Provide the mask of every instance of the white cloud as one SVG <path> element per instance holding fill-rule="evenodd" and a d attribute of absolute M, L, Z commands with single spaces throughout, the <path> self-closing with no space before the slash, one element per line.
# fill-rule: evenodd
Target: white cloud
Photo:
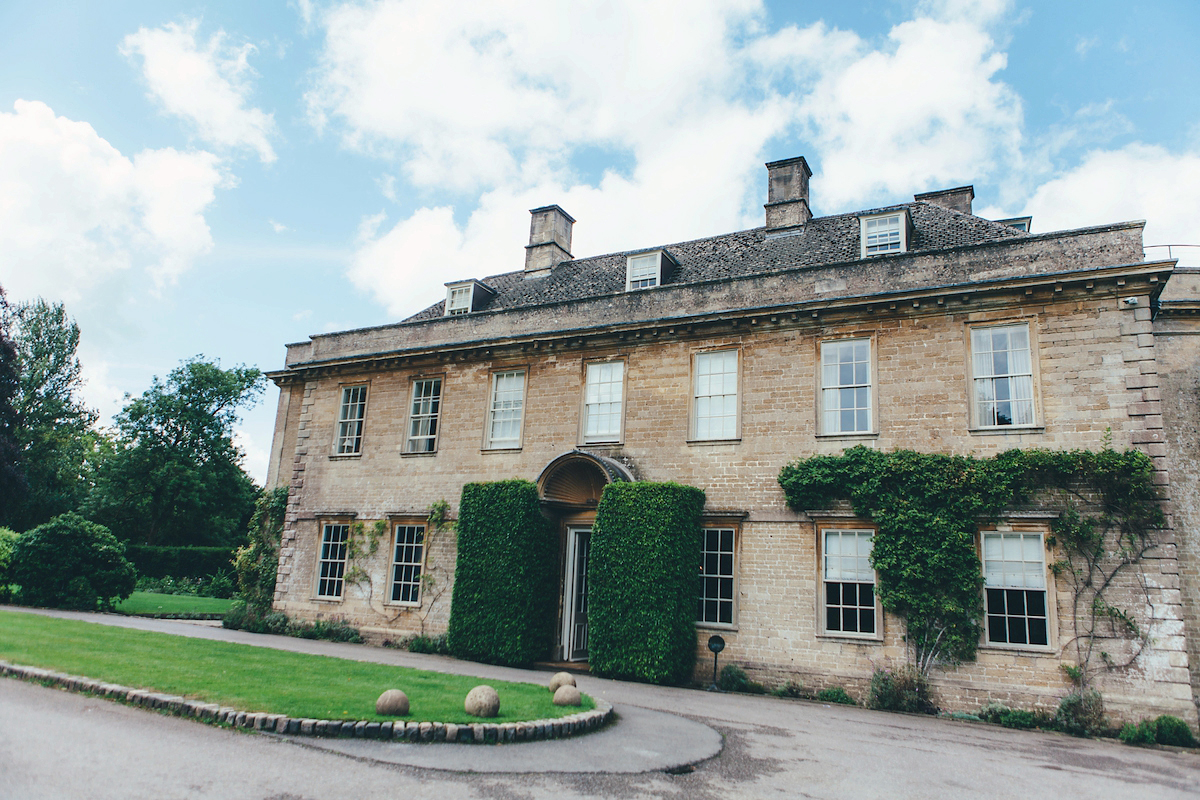
<path fill-rule="evenodd" d="M 159 288 L 171 282 L 212 247 L 211 234 L 203 215 L 218 187 L 229 185 L 213 153 L 180 151 L 170 148 L 143 151 L 130 158 L 120 153 L 88 124 L 59 117 L 44 103 L 17 100 L 12 113 L 0 113 L 0 282 L 15 299 L 42 296 L 72 303 L 106 282 L 139 279 L 144 271 Z"/>
<path fill-rule="evenodd" d="M 1200 206 L 1200 154 L 1193 152 L 1173 153 L 1159 146 L 1136 143 L 1114 150 L 1096 150 L 1088 154 L 1078 166 L 1038 187 L 1026 205 L 1024 212 L 1034 217 L 1035 231 L 1047 231 L 1137 219 L 1146 219 L 1145 240 L 1147 244 L 1200 244 L 1200 219 L 1195 212 Z M 1176 253 L 1190 263 L 1197 263 L 1200 252 L 1192 250 Z M 1165 257 L 1167 253 L 1151 250 L 1150 257 Z"/>
<path fill-rule="evenodd" d="M 644 246 L 761 224 L 765 179 L 762 163 L 769 144 L 786 138 L 805 142 L 796 154 L 807 155 L 815 169 L 813 204 L 818 213 L 861 207 L 1021 168 L 1022 116 L 1019 98 L 999 78 L 1006 59 L 990 32 L 1011 8 L 1008 0 L 930 0 L 878 45 L 822 23 L 767 32 L 765 11 L 758 0 L 650 0 L 622 3 L 581 0 L 566 7 L 550 0 L 477 4 L 467 13 L 449 15 L 433 0 L 385 0 L 368 4 L 342 3 L 320 13 L 327 40 L 307 103 L 314 125 L 340 136 L 344 145 L 395 164 L 416 191 L 429 197 L 424 207 L 388 226 L 381 215 L 365 220 L 349 277 L 399 315 L 441 298 L 444 281 L 520 269 L 531 207 L 557 202 L 578 218 L 573 251 L 579 255 Z M 584 181 L 576 170 L 581 154 L 610 153 L 627 168 Z M 476 193 L 467 214 L 454 207 L 463 193 Z M 380 188 L 390 200 L 396 193 L 386 174 Z"/>
<path fill-rule="evenodd" d="M 248 105 L 251 88 L 248 80 L 255 75 L 247 60 L 255 50 L 254 45 L 233 46 L 223 31 L 218 31 L 202 44 L 197 41 L 198 20 L 186 20 L 182 23 L 171 23 L 156 29 L 142 28 L 124 38 L 119 51 L 127 57 L 141 56 L 142 73 L 151 94 L 168 113 L 188 121 L 203 140 L 218 148 L 254 150 L 265 164 L 277 159 L 270 140 L 276 131 L 273 115 Z"/>
<path fill-rule="evenodd" d="M 261 443 L 245 424 L 237 426 L 233 433 L 233 443 L 243 454 L 241 465 L 248 475 L 260 485 L 265 484 L 270 458 L 270 443 Z"/>
<path fill-rule="evenodd" d="M 280 234 L 291 230 L 287 225 L 269 218 L 268 222 L 274 232 Z"/>

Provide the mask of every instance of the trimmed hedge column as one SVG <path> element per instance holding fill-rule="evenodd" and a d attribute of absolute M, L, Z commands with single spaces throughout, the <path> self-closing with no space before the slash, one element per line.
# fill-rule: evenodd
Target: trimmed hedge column
<path fill-rule="evenodd" d="M 456 658 L 506 665 L 522 665 L 547 656 L 552 646 L 557 604 L 558 544 L 548 521 L 542 516 L 536 486 L 528 481 L 514 480 L 486 483 L 469 483 L 462 490 L 457 527 L 458 552 L 447 643 Z"/>
<path fill-rule="evenodd" d="M 695 618 L 698 577 L 701 559 L 700 519 L 705 500 L 704 491 L 678 483 L 613 483 L 604 488 L 592 534 L 589 570 L 589 663 L 593 674 L 665 684 L 681 683 L 691 678 L 696 654 Z"/>

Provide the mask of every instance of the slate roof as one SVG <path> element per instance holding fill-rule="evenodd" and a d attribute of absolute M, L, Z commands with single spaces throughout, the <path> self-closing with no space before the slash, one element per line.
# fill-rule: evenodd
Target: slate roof
<path fill-rule="evenodd" d="M 860 261 L 859 217 L 907 208 L 913 225 L 907 253 L 923 253 L 1029 236 L 1018 229 L 922 201 L 918 201 L 874 210 L 814 218 L 800 228 L 777 232 L 759 228 L 663 246 L 679 263 L 667 285 L 679 285 L 761 275 L 781 270 Z M 481 281 L 498 292 L 480 311 L 499 311 L 624 293 L 627 254 L 653 248 L 635 250 L 561 262 L 544 278 L 526 280 L 522 270 L 486 277 Z M 439 318 L 444 314 L 444 299 L 403 321 L 410 322 Z"/>

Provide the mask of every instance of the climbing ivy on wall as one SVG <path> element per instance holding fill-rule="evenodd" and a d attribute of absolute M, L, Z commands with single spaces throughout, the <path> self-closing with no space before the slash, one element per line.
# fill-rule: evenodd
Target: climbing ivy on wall
<path fill-rule="evenodd" d="M 1073 618 L 1060 621 L 1077 659 L 1071 676 L 1086 686 L 1098 661 L 1106 668 L 1124 668 L 1136 659 L 1146 641 L 1135 612 L 1119 608 L 1114 599 L 1121 574 L 1129 571 L 1144 596 L 1147 591 L 1140 570 L 1130 570 L 1155 544 L 1152 532 L 1164 523 L 1153 484 L 1151 459 L 1137 450 L 1115 451 L 1106 445 L 1101 451 L 1010 450 L 989 458 L 927 454 L 904 450 L 885 453 L 859 445 L 838 456 L 816 456 L 786 464 L 779 477 L 790 507 L 798 511 L 828 508 L 840 500 L 849 500 L 856 514 L 877 525 L 871 560 L 878 577 L 877 593 L 883 608 L 904 619 L 911 660 L 923 672 L 940 663 L 953 664 L 974 658 L 981 631 L 983 577 L 974 539 L 981 525 L 996 523 L 1007 510 L 1029 505 L 1059 512 L 1046 543 L 1062 555 L 1048 567 L 1073 589 Z M 1115 658 L 1106 648 L 1116 639 L 1130 644 Z"/>

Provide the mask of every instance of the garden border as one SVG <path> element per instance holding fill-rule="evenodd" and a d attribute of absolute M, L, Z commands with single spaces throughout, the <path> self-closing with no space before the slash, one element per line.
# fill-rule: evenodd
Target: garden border
<path fill-rule="evenodd" d="M 329 720 L 303 719 L 264 712 L 247 712 L 216 704 L 190 700 L 180 696 L 133 688 L 46 669 L 0 661 L 0 675 L 57 686 L 76 693 L 87 693 L 183 717 L 191 717 L 206 722 L 271 733 L 302 736 L 357 738 L 414 742 L 445 742 L 469 744 L 490 744 L 567 738 L 597 730 L 612 720 L 614 707 L 606 701 L 595 698 L 596 708 L 555 719 L 544 719 L 510 723 L 377 722 L 364 720 Z"/>

